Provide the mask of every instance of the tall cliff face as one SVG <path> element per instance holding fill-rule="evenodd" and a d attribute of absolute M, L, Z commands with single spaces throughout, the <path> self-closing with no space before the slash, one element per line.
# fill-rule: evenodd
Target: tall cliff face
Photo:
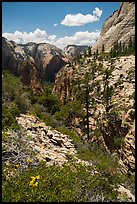
<path fill-rule="evenodd" d="M 63 50 L 67 57 L 71 59 L 77 56 L 88 49 L 88 46 L 84 46 L 72 45 L 68 45 L 63 49 L 65 50 Z"/>
<path fill-rule="evenodd" d="M 133 2 L 122 2 L 120 8 L 113 13 L 104 23 L 103 28 L 102 26 L 100 37 L 95 44 L 92 49 L 93 50 L 100 50 L 102 49 L 102 45 L 104 45 L 105 52 L 106 51 L 110 51 L 111 48 L 115 41 L 116 42 L 120 42 L 123 44 L 127 44 L 131 36 L 132 39 L 135 35 L 135 3 Z"/>
<path fill-rule="evenodd" d="M 135 114 L 135 103 L 134 99 L 135 89 L 135 55 L 121 56 L 113 58 L 112 59 L 107 52 L 102 59 L 102 55 L 99 55 L 95 60 L 95 56 L 83 55 L 77 60 L 73 60 L 70 64 L 65 65 L 57 74 L 53 91 L 57 92 L 63 104 L 65 104 L 68 98 L 75 100 L 75 93 L 74 88 L 81 82 L 79 91 L 82 91 L 83 82 L 82 80 L 86 77 L 86 73 L 90 73 L 91 78 L 89 85 L 97 82 L 97 84 L 91 94 L 93 99 L 95 99 L 95 104 L 90 106 L 89 111 L 90 115 L 89 119 L 90 129 L 92 137 L 91 142 L 97 141 L 94 136 L 94 131 L 98 126 L 100 130 L 99 143 L 103 145 L 109 153 L 113 154 L 116 150 L 120 159 L 119 161 L 124 165 L 124 169 L 134 171 L 135 169 L 135 128 L 134 124 Z M 123 43 L 127 43 L 134 34 L 135 28 L 135 6 L 133 2 L 125 2 L 121 4 L 120 9 L 114 12 L 112 16 L 108 18 L 105 22 L 101 32 L 101 36 L 93 47 L 93 50 L 101 50 L 103 43 L 105 47 L 105 51 L 109 51 L 114 42 L 118 40 Z M 105 94 L 105 81 L 106 77 L 105 72 L 110 69 L 110 77 L 108 81 L 109 86 L 108 99 L 110 96 L 110 104 L 109 109 L 107 113 L 103 99 L 106 95 Z M 79 123 L 76 129 L 81 135 L 81 127 Z M 93 80 L 92 71 L 92 70 L 96 69 L 95 74 Z M 97 94 L 96 89 L 98 89 Z M 92 94 L 95 92 L 95 95 Z"/>
<path fill-rule="evenodd" d="M 89 111 L 92 116 L 89 118 L 90 124 L 90 130 L 91 132 L 98 127 L 98 121 L 100 121 L 101 127 L 100 141 L 109 153 L 114 153 L 120 140 L 123 141 L 119 151 L 120 158 L 122 158 L 122 161 L 126 167 L 126 169 L 131 169 L 133 172 L 135 168 L 135 141 L 134 116 L 135 112 L 134 105 L 134 97 L 133 97 L 135 89 L 135 57 L 132 55 L 128 56 L 123 56 L 118 59 L 114 59 L 113 68 L 109 82 L 111 88 L 112 86 L 113 94 L 111 100 L 112 108 L 110 105 L 110 111 L 113 115 L 109 114 L 109 119 L 105 113 L 105 106 L 103 102 L 104 92 L 104 88 L 105 70 L 109 69 L 110 65 L 110 61 L 103 60 L 100 67 L 100 60 L 96 60 L 97 68 L 94 79 L 95 83 L 98 82 L 100 89 L 98 92 L 98 98 L 96 98 L 96 94 L 91 97 L 95 99 L 95 103 L 96 109 L 94 112 L 94 107 L 90 106 Z M 80 62 L 73 62 L 64 66 L 57 74 L 53 91 L 54 92 L 58 93 L 60 99 L 63 105 L 65 104 L 68 98 L 74 100 L 75 98 L 75 88 L 79 80 L 82 86 L 82 80 L 87 72 L 91 72 L 93 65 L 93 57 L 85 57 L 83 56 L 80 60 Z M 81 134 L 80 128 L 82 127 L 78 124 L 76 130 Z M 93 83 L 91 78 L 89 85 Z M 92 132 L 92 138 L 94 135 Z M 103 70 L 101 72 L 100 68 Z M 95 86 L 95 91 L 97 88 Z"/>
<path fill-rule="evenodd" d="M 31 56 L 26 54 L 23 46 L 17 44 L 13 42 L 9 42 L 7 39 L 3 38 L 2 39 L 2 69 L 7 69 L 13 74 L 16 76 L 20 77 L 23 83 L 31 88 L 32 92 L 36 94 L 40 92 L 42 88 L 41 80 L 40 80 L 38 71 L 37 66 L 34 60 Z"/>
<path fill-rule="evenodd" d="M 59 71 L 62 66 L 66 64 L 67 59 L 64 58 L 62 50 L 61 50 L 53 45 L 48 44 L 44 43 L 37 44 L 35 43 L 29 43 L 24 45 L 18 44 L 12 41 L 8 41 L 6 38 L 2 38 L 2 68 L 10 70 L 11 73 L 17 76 L 20 76 L 22 81 L 25 85 L 29 85 L 32 89 L 33 90 L 38 91 L 42 88 L 41 82 L 45 80 L 52 82 L 54 82 L 55 78 L 55 74 Z"/>

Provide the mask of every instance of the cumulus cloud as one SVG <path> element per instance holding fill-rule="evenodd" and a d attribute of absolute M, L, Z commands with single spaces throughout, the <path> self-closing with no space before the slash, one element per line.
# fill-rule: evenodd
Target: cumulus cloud
<path fill-rule="evenodd" d="M 58 25 L 55 23 L 54 26 L 55 27 Z"/>
<path fill-rule="evenodd" d="M 51 40 L 55 40 L 56 36 L 57 35 L 51 35 L 47 37 L 49 38 L 47 39 Z"/>
<path fill-rule="evenodd" d="M 66 36 L 62 38 L 57 39 L 56 44 L 58 47 L 63 48 L 67 45 L 69 44 L 84 45 L 93 45 L 96 41 L 98 38 L 100 34 L 100 31 L 94 32 L 83 31 L 82 33 L 82 31 L 80 32 L 81 31 L 77 32 L 72 36 Z"/>
<path fill-rule="evenodd" d="M 93 12 L 93 16 L 92 14 L 88 14 L 84 15 L 80 13 L 74 15 L 70 14 L 67 14 L 63 20 L 61 22 L 62 25 L 69 26 L 84 26 L 85 24 L 94 22 L 99 21 L 99 17 L 100 18 L 102 14 L 102 10 L 100 10 L 100 9 L 96 7 L 94 11 Z"/>
<path fill-rule="evenodd" d="M 74 35 L 70 36 L 66 36 L 59 38 L 55 35 L 48 35 L 45 30 L 42 30 L 38 28 L 33 32 L 26 33 L 28 32 L 15 31 L 14 33 L 4 33 L 1 35 L 9 40 L 12 40 L 18 43 L 24 44 L 29 42 L 42 43 L 49 43 L 55 45 L 60 48 L 62 49 L 69 44 L 84 45 L 93 45 L 98 38 L 100 34 L 100 31 L 98 30 L 94 31 L 96 32 L 82 31 L 76 32 Z"/>
<path fill-rule="evenodd" d="M 12 40 L 16 42 L 17 43 L 25 43 L 23 44 L 30 42 L 34 42 L 38 43 L 45 42 L 46 38 L 47 38 L 47 34 L 45 30 L 42 30 L 38 28 L 33 32 L 28 32 L 30 33 L 24 32 L 16 31 L 13 33 L 3 33 L 3 37 L 7 38 L 8 40 Z"/>
<path fill-rule="evenodd" d="M 93 10 L 93 15 L 98 16 L 96 17 L 101 17 L 102 13 L 102 9 L 101 11 L 100 9 L 96 7 L 94 11 Z"/>

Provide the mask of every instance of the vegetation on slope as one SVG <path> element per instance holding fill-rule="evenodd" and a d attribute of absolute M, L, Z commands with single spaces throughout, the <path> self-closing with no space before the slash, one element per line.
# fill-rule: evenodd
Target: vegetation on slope
<path fill-rule="evenodd" d="M 94 152 L 90 152 L 91 158 L 87 155 L 88 159 L 94 158 L 94 160 L 98 161 L 96 165 L 96 171 L 93 166 L 86 166 L 82 164 L 78 164 L 70 158 L 70 161 L 62 166 L 47 166 L 45 162 L 38 164 L 35 168 L 30 166 L 28 169 L 16 177 L 5 180 L 3 180 L 2 185 L 3 198 L 3 202 L 55 202 L 53 201 L 60 202 L 92 202 L 119 201 L 117 197 L 117 191 L 113 190 L 117 188 L 117 185 L 122 183 L 125 186 L 131 187 L 133 188 L 132 184 L 134 181 L 132 175 L 122 175 L 116 168 L 117 164 L 110 156 L 105 154 L 99 149 L 94 149 Z M 82 153 L 85 158 L 87 154 Z M 95 150 L 98 150 L 96 155 Z M 4 166 L 3 169 L 4 172 Z"/>
<path fill-rule="evenodd" d="M 43 121 L 44 121 L 46 125 L 49 125 L 63 133 L 68 135 L 73 139 L 77 152 L 77 157 L 81 159 L 90 161 L 94 166 L 87 166 L 80 164 L 76 164 L 74 158 L 68 156 L 69 162 L 60 167 L 58 166 L 52 166 L 48 167 L 45 162 L 35 165 L 35 167 L 29 165 L 14 178 L 9 178 L 7 174 L 10 169 L 17 171 L 19 166 L 11 164 L 8 168 L 3 160 L 3 167 L 2 196 L 3 202 L 55 202 L 70 202 L 68 201 L 77 202 L 91 202 L 118 201 L 117 192 L 113 190 L 120 184 L 130 189 L 134 195 L 134 176 L 130 172 L 121 174 L 118 163 L 114 157 L 97 144 L 90 143 L 90 139 L 86 144 L 78 135 L 73 132 L 72 128 L 74 125 L 75 118 L 81 118 L 80 123 L 84 134 L 95 135 L 97 136 L 104 132 L 102 120 L 98 120 L 98 126 L 95 130 L 89 131 L 88 125 L 90 115 L 88 110 L 91 105 L 94 111 L 96 108 L 96 101 L 100 99 L 99 90 L 100 92 L 100 81 L 93 81 L 96 73 L 104 75 L 104 91 L 101 99 L 105 105 L 105 111 L 102 117 L 107 118 L 107 131 L 109 131 L 109 126 L 113 127 L 114 133 L 114 141 L 116 150 L 120 148 L 122 142 L 117 124 L 120 124 L 120 112 L 112 103 L 113 90 L 109 82 L 109 78 L 111 75 L 111 68 L 107 70 L 103 70 L 102 64 L 96 65 L 95 61 L 97 57 L 101 61 L 100 56 L 108 58 L 108 54 L 102 54 L 94 53 L 94 69 L 92 69 L 90 74 L 93 80 L 91 84 L 87 74 L 81 80 L 79 85 L 77 82 L 75 99 L 73 101 L 68 99 L 64 105 L 61 104 L 57 96 L 52 93 L 52 85 L 47 83 L 44 84 L 44 89 L 41 95 L 32 98 L 29 89 L 22 84 L 19 78 L 12 75 L 5 70 L 2 74 L 2 118 L 3 140 L 7 140 L 10 139 L 6 133 L 7 129 L 12 129 L 15 131 L 21 129 L 17 123 L 16 118 L 20 113 L 25 113 L 29 112 L 33 114 Z M 80 84 L 83 84 L 84 90 L 81 89 Z M 89 50 L 88 56 L 92 54 Z M 122 201 L 127 201 L 125 197 Z M 16 140 L 20 143 L 22 140 Z M 77 60 L 81 61 L 81 57 Z M 93 99 L 96 95 L 96 100 Z M 7 148 L 7 152 L 9 147 L 2 147 Z"/>

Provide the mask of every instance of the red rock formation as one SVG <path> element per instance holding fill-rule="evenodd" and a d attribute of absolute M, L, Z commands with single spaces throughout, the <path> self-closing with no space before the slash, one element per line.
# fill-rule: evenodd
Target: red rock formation
<path fill-rule="evenodd" d="M 48 62 L 46 66 L 43 66 L 43 72 L 42 79 L 47 81 L 54 82 L 55 80 L 55 76 L 58 71 L 59 71 L 62 66 L 66 64 L 67 63 L 63 60 L 57 55 L 56 55 L 52 57 L 51 56 L 49 61 L 48 59 Z M 44 63 L 45 65 L 45 60 Z M 46 60 L 47 62 L 47 59 Z"/>
<path fill-rule="evenodd" d="M 73 69 L 71 67 L 67 67 L 67 69 L 65 65 L 65 69 L 60 70 L 60 71 L 57 75 L 55 81 L 53 91 L 54 92 L 58 93 L 60 99 L 62 104 L 65 104 L 67 97 L 72 98 L 73 98 L 73 90 L 75 83 L 74 75 L 73 73 Z"/>
<path fill-rule="evenodd" d="M 2 38 L 2 69 L 7 69 L 13 74 L 17 76 L 21 77 L 22 82 L 26 85 L 30 86 L 33 91 L 33 92 L 37 93 L 42 89 L 42 85 L 41 82 L 46 80 L 47 81 L 54 82 L 55 78 L 55 74 L 60 70 L 63 65 L 65 65 L 67 60 L 64 57 L 61 50 L 54 46 L 49 44 L 43 43 L 38 44 L 34 43 L 30 43 L 23 45 L 19 45 L 12 41 L 8 41 L 6 38 Z"/>

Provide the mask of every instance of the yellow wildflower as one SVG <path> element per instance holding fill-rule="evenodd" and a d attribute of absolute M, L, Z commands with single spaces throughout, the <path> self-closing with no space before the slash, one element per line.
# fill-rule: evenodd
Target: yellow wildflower
<path fill-rule="evenodd" d="M 31 179 L 33 180 L 37 179 L 33 176 L 31 176 Z"/>
<path fill-rule="evenodd" d="M 29 163 L 31 163 L 33 161 L 30 159 L 25 160 Z"/>
<path fill-rule="evenodd" d="M 39 174 L 37 177 L 36 175 L 36 179 L 40 179 L 40 178 Z"/>
<path fill-rule="evenodd" d="M 29 186 L 33 186 L 34 182 L 32 179 L 29 184 Z"/>
<path fill-rule="evenodd" d="M 19 164 L 16 164 L 15 167 L 18 168 L 19 166 Z"/>
<path fill-rule="evenodd" d="M 40 178 L 39 174 L 38 176 L 33 177 L 35 176 L 31 176 L 31 180 L 32 179 L 29 183 L 29 187 L 30 186 L 36 187 L 35 186 L 37 187 L 38 185 L 38 181 L 36 180 L 40 179 Z"/>
<path fill-rule="evenodd" d="M 37 182 L 33 185 L 38 186 L 38 182 Z"/>

